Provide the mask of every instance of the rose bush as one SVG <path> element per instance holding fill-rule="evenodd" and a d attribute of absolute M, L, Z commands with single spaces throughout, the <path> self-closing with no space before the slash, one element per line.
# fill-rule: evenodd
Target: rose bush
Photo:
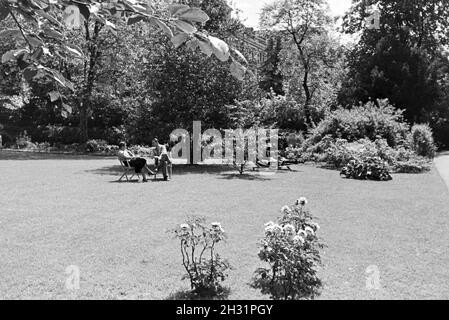
<path fill-rule="evenodd" d="M 320 251 L 324 246 L 316 234 L 320 228 L 318 224 L 313 222 L 313 218 L 306 206 L 307 198 L 299 198 L 293 206 L 284 206 L 281 210 L 282 215 L 277 222 L 270 222 L 265 225 L 265 236 L 260 247 L 259 258 L 269 266 L 257 269 L 251 286 L 260 290 L 264 294 L 269 294 L 272 299 L 280 300 L 313 299 L 320 293 L 322 283 L 316 274 L 321 263 Z"/>

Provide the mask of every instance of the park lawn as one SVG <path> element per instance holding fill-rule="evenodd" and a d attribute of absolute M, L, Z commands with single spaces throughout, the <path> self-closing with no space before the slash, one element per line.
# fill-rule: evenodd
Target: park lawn
<path fill-rule="evenodd" d="M 281 172 L 273 176 L 239 175 L 234 171 L 213 167 L 175 168 L 172 182 L 116 183 L 120 170 L 114 158 L 32 155 L 0 151 L 0 299 L 164 299 L 188 288 L 188 282 L 180 280 L 183 274 L 178 244 L 166 231 L 184 221 L 186 215 L 203 215 L 210 221 L 220 221 L 228 234 L 228 242 L 219 246 L 222 256 L 228 258 L 234 268 L 225 284 L 231 288 L 230 299 L 267 299 L 249 286 L 254 270 L 261 265 L 257 257 L 258 242 L 263 235 L 264 223 L 277 218 L 281 206 L 291 203 L 300 196 L 307 196 L 311 210 L 321 226 L 320 235 L 328 246 L 322 253 L 323 265 L 320 274 L 324 284 L 321 299 L 449 299 L 449 231 L 449 193 L 437 171 L 419 175 L 395 175 L 392 182 L 374 182 L 346 180 L 339 177 L 338 172 L 309 166 L 297 166 L 294 172 Z M 80 290 L 70 291 L 65 288 L 66 268 L 72 265 L 80 267 Z M 381 289 L 373 291 L 366 288 L 366 270 L 370 265 L 379 268 Z"/>

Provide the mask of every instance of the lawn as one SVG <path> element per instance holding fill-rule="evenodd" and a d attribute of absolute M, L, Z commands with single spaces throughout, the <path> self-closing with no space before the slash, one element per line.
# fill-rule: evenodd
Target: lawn
<path fill-rule="evenodd" d="M 175 167 L 172 182 L 116 183 L 120 170 L 115 158 L 33 155 L 0 151 L 0 299 L 164 299 L 188 287 L 188 283 L 180 280 L 183 274 L 178 245 L 166 231 L 184 221 L 186 215 L 203 215 L 210 221 L 220 221 L 229 235 L 228 242 L 220 246 L 222 255 L 228 258 L 234 267 L 226 284 L 231 288 L 230 299 L 261 299 L 266 298 L 248 286 L 253 272 L 260 264 L 257 254 L 264 223 L 277 217 L 281 206 L 291 203 L 301 195 L 309 198 L 309 206 L 321 226 L 320 234 L 328 246 L 322 254 L 324 264 L 320 273 L 324 283 L 321 299 L 449 299 L 449 231 L 449 196 L 446 186 L 435 169 L 430 173 L 418 175 L 393 175 L 394 181 L 382 183 L 346 180 L 339 177 L 338 172 L 309 166 L 296 166 L 294 172 L 281 172 L 273 176 L 239 175 L 234 171 L 214 167 Z M 65 288 L 66 268 L 71 265 L 78 266 L 81 274 L 80 289 L 72 292 Z M 366 290 L 366 269 L 374 264 L 380 271 L 381 290 Z"/>

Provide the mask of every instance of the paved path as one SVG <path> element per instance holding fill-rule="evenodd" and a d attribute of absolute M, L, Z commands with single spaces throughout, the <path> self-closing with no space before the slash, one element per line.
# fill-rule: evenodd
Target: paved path
<path fill-rule="evenodd" d="M 438 155 L 435 159 L 435 164 L 440 174 L 440 175 L 445 182 L 449 189 L 449 152 L 443 152 Z"/>

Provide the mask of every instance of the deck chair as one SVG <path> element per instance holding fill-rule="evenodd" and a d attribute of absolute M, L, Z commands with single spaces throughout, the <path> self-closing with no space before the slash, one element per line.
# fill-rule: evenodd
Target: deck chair
<path fill-rule="evenodd" d="M 123 161 L 119 159 L 119 161 L 123 170 L 123 174 L 122 175 L 118 181 L 120 182 L 124 180 L 122 179 L 126 178 L 126 181 L 130 182 L 132 178 L 136 175 L 139 177 L 139 175 L 138 173 L 136 174 L 134 168 L 130 166 L 129 165 L 127 161 Z"/>

